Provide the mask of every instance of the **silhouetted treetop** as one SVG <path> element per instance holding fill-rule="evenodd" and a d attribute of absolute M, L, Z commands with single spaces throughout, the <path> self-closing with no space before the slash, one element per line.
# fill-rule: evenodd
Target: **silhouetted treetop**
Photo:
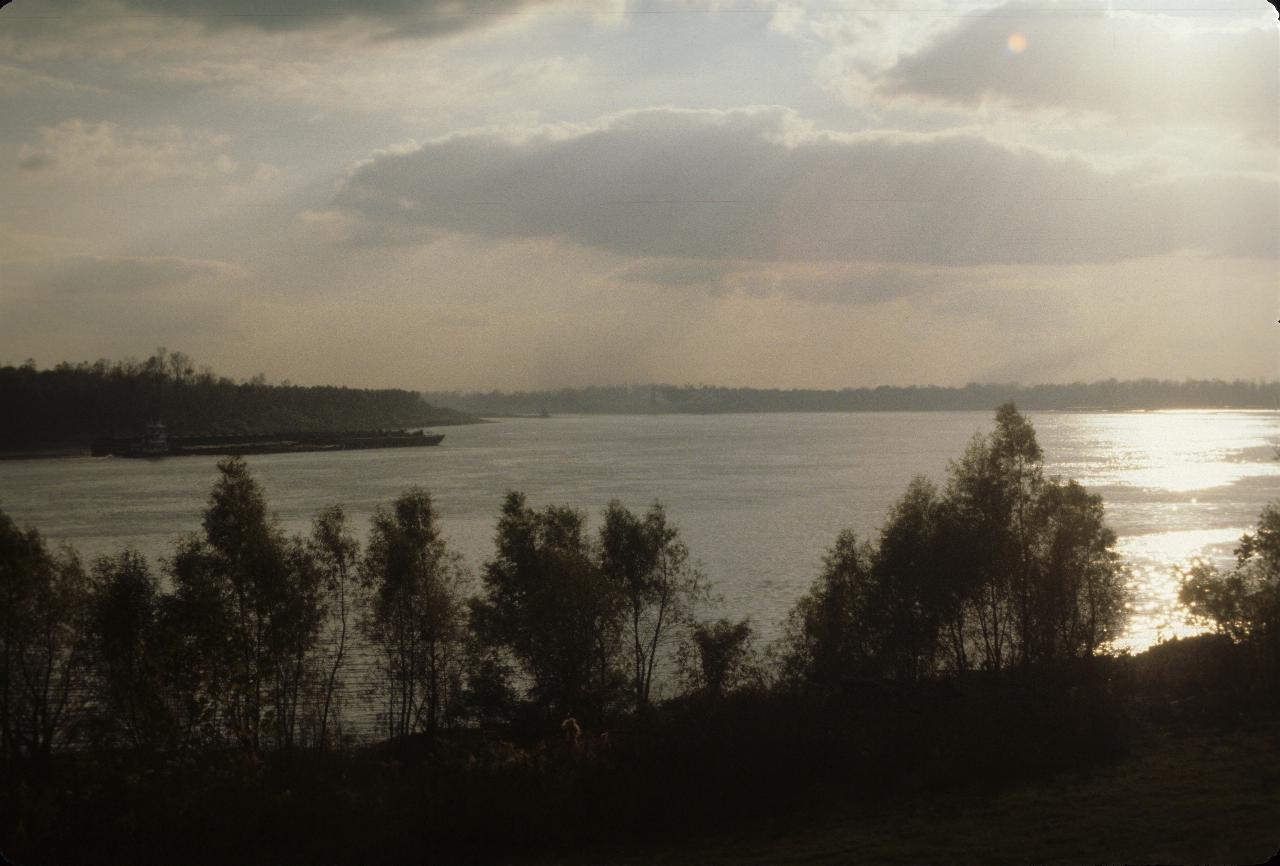
<path fill-rule="evenodd" d="M 1119 636 L 1125 620 L 1126 575 L 1115 549 L 1116 535 L 1105 525 L 1102 500 L 1074 482 L 1043 477 L 1043 455 L 1032 426 L 1010 402 L 999 407 L 993 432 L 975 436 L 961 458 L 950 465 L 945 493 L 918 477 L 891 511 L 877 543 L 859 542 L 848 529 L 837 537 L 812 588 L 792 609 L 781 644 L 781 675 L 792 682 L 827 684 L 868 679 L 914 681 L 944 673 L 961 674 L 974 668 L 990 671 L 1091 658 Z"/>

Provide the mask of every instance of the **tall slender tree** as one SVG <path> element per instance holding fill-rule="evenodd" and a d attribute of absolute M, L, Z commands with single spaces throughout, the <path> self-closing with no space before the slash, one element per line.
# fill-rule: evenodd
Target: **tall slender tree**
<path fill-rule="evenodd" d="M 158 583 L 144 557 L 134 549 L 125 549 L 115 555 L 100 557 L 93 565 L 89 621 L 92 646 L 93 683 L 98 713 L 106 736 L 143 750 L 161 745 L 168 735 L 167 710 L 161 695 L 160 671 L 157 664 L 157 618 L 160 597 Z"/>
<path fill-rule="evenodd" d="M 362 627 L 380 655 L 389 735 L 403 739 L 419 729 L 433 736 L 450 714 L 460 670 L 464 661 L 465 613 L 462 596 L 466 576 L 459 557 L 449 550 L 438 529 L 438 517 L 428 492 L 411 487 L 388 508 L 379 508 L 372 520 L 370 536 L 359 573 L 371 600 Z"/>
<path fill-rule="evenodd" d="M 512 492 L 505 498 L 497 528 L 495 557 L 484 568 L 483 595 L 472 603 L 472 623 L 482 640 L 509 653 L 532 682 L 531 696 L 546 712 L 571 712 L 579 716 L 598 719 L 605 714 L 624 680 L 617 663 L 620 637 L 618 592 L 603 572 L 587 537 L 585 514 L 567 507 L 549 506 L 537 512 L 528 506 L 522 493 Z"/>
<path fill-rule="evenodd" d="M 200 690 L 218 703 L 219 714 L 238 742 L 256 751 L 270 738 L 283 747 L 294 743 L 302 680 L 320 628 L 320 573 L 301 540 L 289 540 L 268 515 L 264 493 L 240 457 L 222 459 L 203 519 L 204 536 L 187 538 L 172 561 L 171 571 L 178 603 L 174 620 L 198 629 L 191 638 L 180 638 L 187 651 L 196 653 L 199 668 L 208 681 Z"/>
<path fill-rule="evenodd" d="M 322 511 L 314 521 L 309 547 L 322 575 L 324 598 L 323 612 L 327 630 L 322 641 L 326 655 L 323 661 L 318 741 L 321 748 L 327 747 L 331 718 L 341 706 L 342 684 L 341 677 L 348 650 L 349 631 L 356 620 L 358 598 L 357 571 L 359 560 L 359 544 L 347 528 L 345 512 L 339 504 Z"/>
<path fill-rule="evenodd" d="M 970 572 L 970 609 L 977 626 L 977 652 L 982 667 L 997 671 L 1016 661 L 1029 662 L 1035 577 L 1033 560 L 1034 530 L 1031 522 L 1035 502 L 1043 485 L 1042 454 L 1032 427 L 1010 402 L 997 410 L 995 430 L 989 436 L 976 436 L 961 459 L 951 465 L 946 504 L 968 541 L 964 568 Z"/>
<path fill-rule="evenodd" d="M 701 574 L 689 561 L 688 549 L 680 539 L 678 530 L 667 523 L 665 512 L 660 503 L 654 503 L 642 517 L 632 513 L 615 500 L 607 506 L 599 537 L 602 572 L 620 598 L 623 630 L 635 710 L 642 713 L 649 709 L 655 674 L 661 659 L 668 658 L 691 624 L 694 606 L 706 597 L 706 586 Z"/>
<path fill-rule="evenodd" d="M 913 680 L 932 675 L 947 652 L 943 634 L 955 615 L 960 587 L 956 585 L 953 572 L 943 554 L 940 525 L 943 507 L 935 486 L 925 478 L 917 477 L 911 481 L 905 493 L 892 508 L 880 533 L 872 568 L 874 575 L 874 597 L 870 604 L 885 673 L 898 679 Z"/>

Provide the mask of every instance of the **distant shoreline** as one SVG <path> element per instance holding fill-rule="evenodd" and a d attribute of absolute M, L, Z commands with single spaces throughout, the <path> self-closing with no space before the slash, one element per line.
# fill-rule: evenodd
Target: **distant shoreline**
<path fill-rule="evenodd" d="M 646 415 L 813 412 L 990 411 L 1008 401 L 1027 411 L 1112 412 L 1178 410 L 1280 410 L 1280 382 L 1256 381 L 1187 380 L 1180 382 L 1155 380 L 1109 381 L 1025 386 L 1014 384 L 971 384 L 961 387 L 921 386 L 886 386 L 838 389 L 772 389 L 660 384 L 595 386 L 515 392 L 426 391 L 421 396 L 434 406 L 489 418 L 594 414 Z"/>
<path fill-rule="evenodd" d="M 425 435 L 425 443 L 411 434 L 415 431 L 424 431 L 427 426 L 458 426 L 491 422 L 478 419 L 448 422 L 392 431 L 333 431 L 273 432 L 243 435 L 225 434 L 175 437 L 173 453 L 149 455 L 128 452 L 128 447 L 137 437 L 97 437 L 92 440 L 52 444 L 44 443 L 27 447 L 10 445 L 0 448 L 0 461 L 118 456 L 123 457 L 160 457 L 242 454 L 307 453 L 405 447 L 409 446 L 438 445 L 444 436 Z"/>
<path fill-rule="evenodd" d="M 653 411 L 631 410 L 590 410 L 566 411 L 545 415 L 506 413 L 488 413 L 478 416 L 479 423 L 494 423 L 510 420 L 544 420 L 565 417 L 636 417 L 785 414 L 807 415 L 856 414 L 933 414 L 953 412 L 988 413 L 987 409 L 962 407 L 938 407 L 934 408 L 781 409 L 671 410 Z M 1171 406 L 1154 408 L 1142 407 L 1081 407 L 1049 408 L 1025 407 L 1027 412 L 1065 414 L 1114 414 L 1176 412 L 1223 411 L 1267 413 L 1280 413 L 1280 407 L 1232 406 Z"/>

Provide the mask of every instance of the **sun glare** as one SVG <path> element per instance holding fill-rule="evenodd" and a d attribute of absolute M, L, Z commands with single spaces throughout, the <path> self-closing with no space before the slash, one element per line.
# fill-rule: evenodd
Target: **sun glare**
<path fill-rule="evenodd" d="M 1169 563 L 1182 563 L 1183 569 L 1200 560 L 1228 560 L 1231 551 L 1247 527 L 1205 530 L 1187 530 L 1145 534 L 1122 539 L 1118 545 L 1119 552 L 1130 565 L 1132 598 L 1129 604 L 1129 623 L 1124 635 L 1116 643 L 1117 648 L 1138 652 L 1159 641 L 1190 636 L 1204 631 L 1204 625 L 1192 621 L 1178 599 L 1181 577 L 1179 570 Z"/>
<path fill-rule="evenodd" d="M 1270 447 L 1268 434 L 1256 419 L 1247 416 L 1223 417 L 1221 424 L 1197 426 L 1185 423 L 1185 414 L 1176 412 L 1156 412 L 1128 416 L 1120 414 L 1099 417 L 1093 421 L 1095 433 L 1109 448 L 1110 460 L 1078 469 L 1079 480 L 1090 486 L 1119 485 L 1182 493 L 1225 487 L 1247 478 L 1280 475 L 1280 463 L 1269 459 L 1259 460 L 1249 452 Z"/>
<path fill-rule="evenodd" d="M 1015 32 L 1008 37 L 1007 42 L 1007 48 L 1010 53 L 1015 54 L 1021 54 L 1027 49 L 1027 38 L 1020 33 Z"/>

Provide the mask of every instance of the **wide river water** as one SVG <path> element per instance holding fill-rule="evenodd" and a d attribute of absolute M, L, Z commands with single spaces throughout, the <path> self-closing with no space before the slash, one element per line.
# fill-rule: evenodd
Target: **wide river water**
<path fill-rule="evenodd" d="M 411 485 L 423 485 L 436 501 L 448 539 L 475 572 L 490 554 L 498 507 L 507 489 L 524 490 L 533 506 L 562 502 L 591 512 L 593 524 L 610 498 L 639 510 L 659 499 L 716 589 L 715 614 L 751 617 L 766 641 L 775 635 L 788 609 L 817 575 L 823 553 L 843 527 L 871 536 L 914 474 L 942 480 L 949 460 L 958 458 L 972 434 L 992 428 L 993 413 L 933 412 L 928 413 L 756 414 L 702 416 L 569 416 L 447 428 L 439 448 L 251 456 L 249 466 L 266 489 L 270 506 L 288 531 L 306 531 L 315 512 L 328 503 L 342 503 L 362 534 L 374 509 Z M 1268 501 L 1280 499 L 1280 412 L 1180 411 L 1117 413 L 1031 413 L 1050 474 L 1074 478 L 1104 497 L 1109 523 L 1119 536 L 1118 548 L 1132 570 L 1132 618 L 1121 644 L 1136 650 L 1164 638 L 1196 632 L 1177 605 L 1178 568 L 1199 557 L 1223 562 Z M 131 544 L 156 561 L 170 553 L 175 538 L 197 528 L 215 473 L 214 458 L 188 457 L 157 460 L 86 458 L 0 462 L 0 508 L 56 543 L 72 543 L 87 559 Z"/>

